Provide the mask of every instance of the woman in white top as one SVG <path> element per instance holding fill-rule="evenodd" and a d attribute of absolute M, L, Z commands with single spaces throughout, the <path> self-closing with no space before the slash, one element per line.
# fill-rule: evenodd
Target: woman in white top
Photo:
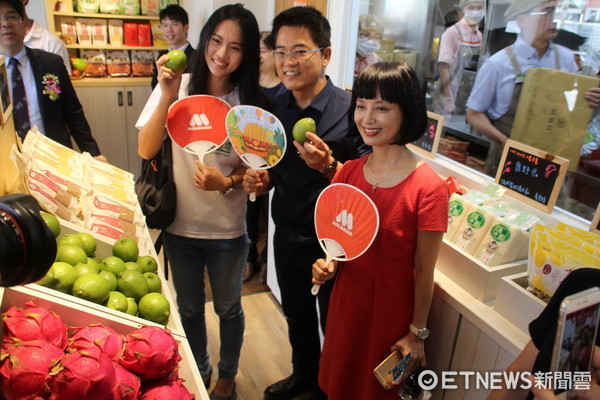
<path fill-rule="evenodd" d="M 228 141 L 224 145 L 204 157 L 204 163 L 176 146 L 172 146 L 174 175 L 177 192 L 177 210 L 175 220 L 165 231 L 164 244 L 170 263 L 179 311 L 186 334 L 206 387 L 210 386 L 211 368 L 207 351 L 207 338 L 204 311 L 205 297 L 203 269 L 207 268 L 214 299 L 215 311 L 220 319 L 220 349 L 219 376 L 210 399 L 235 399 L 235 379 L 244 330 L 244 318 L 241 302 L 242 273 L 246 259 L 247 243 L 245 221 L 246 195 L 239 189 L 246 169 Z M 201 31 L 199 45 L 190 61 L 192 74 L 175 73 L 164 65 L 169 58 L 165 55 L 157 60 L 159 86 L 155 89 L 136 124 L 140 128 L 138 153 L 145 159 L 150 159 L 160 150 L 165 134 L 165 126 L 169 107 L 177 97 L 201 94 L 218 96 L 233 106 L 241 104 L 264 105 L 259 87 L 259 29 L 254 15 L 240 4 L 223 6 L 214 12 Z"/>

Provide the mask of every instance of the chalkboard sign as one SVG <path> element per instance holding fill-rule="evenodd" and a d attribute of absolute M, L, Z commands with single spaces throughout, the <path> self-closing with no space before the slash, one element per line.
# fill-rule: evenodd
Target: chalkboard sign
<path fill-rule="evenodd" d="M 545 152 L 509 139 L 505 144 L 502 156 L 496 176 L 496 182 L 508 189 L 508 194 L 549 213 L 553 209 L 568 167 L 569 160 L 549 154 Z"/>
<path fill-rule="evenodd" d="M 599 204 L 596 211 L 589 230 L 592 232 L 600 234 L 600 204 Z"/>
<path fill-rule="evenodd" d="M 444 117 L 443 116 L 427 111 L 427 126 L 426 130 L 420 138 L 408 145 L 410 149 L 428 157 L 432 159 L 436 155 L 440 138 L 442 133 Z"/>

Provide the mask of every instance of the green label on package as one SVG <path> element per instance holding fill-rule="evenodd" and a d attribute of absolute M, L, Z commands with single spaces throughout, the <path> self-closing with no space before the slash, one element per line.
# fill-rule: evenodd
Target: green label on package
<path fill-rule="evenodd" d="M 455 217 L 460 215 L 464 212 L 464 207 L 462 203 L 458 201 L 454 200 L 449 203 L 449 213 L 450 215 Z"/>
<path fill-rule="evenodd" d="M 490 235 L 498 242 L 504 242 L 510 239 L 511 235 L 511 233 L 509 229 L 506 225 L 500 224 L 493 226 L 490 231 Z"/>
<path fill-rule="evenodd" d="M 477 229 L 482 227 L 485 223 L 485 218 L 483 214 L 479 212 L 471 212 L 467 217 L 467 221 L 468 225 L 472 227 Z"/>

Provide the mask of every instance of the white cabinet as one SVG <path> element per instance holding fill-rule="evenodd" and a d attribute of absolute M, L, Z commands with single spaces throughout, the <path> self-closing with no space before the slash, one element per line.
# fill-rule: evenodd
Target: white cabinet
<path fill-rule="evenodd" d="M 102 153 L 111 164 L 128 171 L 137 176 L 140 171 L 141 159 L 137 153 L 137 130 L 134 125 L 152 91 L 149 84 L 145 86 L 129 86 L 75 87 L 79 99 L 82 104 L 85 115 L 91 127 L 92 133 L 98 144 Z"/>

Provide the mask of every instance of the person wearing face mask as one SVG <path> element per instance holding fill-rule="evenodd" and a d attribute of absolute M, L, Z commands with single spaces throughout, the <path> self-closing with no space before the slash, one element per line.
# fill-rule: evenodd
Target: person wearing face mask
<path fill-rule="evenodd" d="M 358 34 L 354 73 L 355 78 L 369 65 L 383 60 L 374 52 L 380 49 L 381 37 L 383 30 L 383 25 L 381 20 L 373 14 L 364 14 L 359 17 L 359 30 Z"/>
<path fill-rule="evenodd" d="M 482 37 L 481 33 L 478 29 L 478 25 L 485 16 L 485 4 L 480 0 L 461 0 L 460 7 L 464 14 L 463 18 L 446 30 L 441 37 L 438 61 L 439 78 L 435 100 L 435 111 L 440 114 L 449 115 L 454 114 L 456 107 L 456 99 L 459 87 L 460 87 L 464 69 L 476 69 Z"/>

